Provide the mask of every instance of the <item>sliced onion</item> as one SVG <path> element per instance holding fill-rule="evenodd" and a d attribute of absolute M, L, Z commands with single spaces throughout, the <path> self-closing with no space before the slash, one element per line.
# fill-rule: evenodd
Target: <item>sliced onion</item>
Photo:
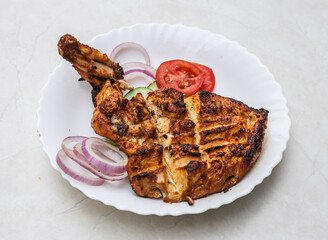
<path fill-rule="evenodd" d="M 92 166 L 99 172 L 103 174 L 108 176 L 112 176 L 116 174 L 122 174 L 126 171 L 126 167 L 128 159 L 126 155 L 117 148 L 113 146 L 109 143 L 97 138 L 92 137 L 87 139 L 83 140 L 82 145 L 82 151 L 85 156 Z"/>
<path fill-rule="evenodd" d="M 73 178 L 78 181 L 85 183 L 89 185 L 98 186 L 103 184 L 105 180 L 98 177 L 94 175 L 89 171 L 82 167 L 65 154 L 64 150 L 60 149 L 56 156 L 56 161 L 58 165 L 65 173 Z"/>
<path fill-rule="evenodd" d="M 80 143 L 82 143 L 83 140 L 87 139 L 87 137 L 81 136 L 71 136 L 66 138 L 65 138 L 62 142 L 61 146 L 63 150 L 66 154 L 69 157 L 73 160 L 79 163 L 80 165 L 80 159 L 74 154 L 73 149 L 73 148 L 75 144 Z M 70 143 L 71 144 L 74 143 L 74 145 L 73 146 L 69 147 Z"/>
<path fill-rule="evenodd" d="M 82 136 L 72 136 L 65 138 L 62 143 L 62 149 L 66 155 L 77 163 L 82 167 L 84 168 L 93 174 L 103 179 L 113 181 L 118 181 L 123 179 L 127 177 L 128 175 L 126 171 L 122 173 L 116 173 L 109 176 L 104 174 L 103 174 L 95 168 L 85 156 L 82 151 L 82 142 L 87 139 L 89 138 Z M 103 141 L 100 138 L 99 141 Z"/>
<path fill-rule="evenodd" d="M 138 71 L 136 70 L 126 75 L 124 75 L 124 80 L 129 81 L 136 78 L 141 78 L 145 79 L 151 83 L 154 81 L 154 78 L 141 71 Z"/>
<path fill-rule="evenodd" d="M 89 168 L 88 169 L 94 174 L 103 179 L 113 181 L 119 181 L 127 177 L 128 175 L 126 171 L 121 174 L 113 174 L 110 176 L 106 175 L 101 172 L 96 170 L 89 162 L 85 156 L 82 150 L 82 143 L 79 143 L 75 145 L 73 151 L 76 156 L 87 164 Z"/>
<path fill-rule="evenodd" d="M 156 69 L 149 65 L 139 62 L 129 62 L 121 65 L 126 75 L 126 71 L 129 69 L 134 69 L 139 68 L 143 69 L 147 71 L 154 77 L 155 77 L 156 73 Z"/>
<path fill-rule="evenodd" d="M 131 42 L 125 42 L 118 45 L 114 48 L 110 54 L 109 58 L 113 61 L 115 61 L 115 57 L 116 57 L 118 53 L 125 49 L 129 48 L 133 48 L 139 50 L 142 54 L 144 56 L 145 62 L 148 65 L 150 65 L 150 58 L 145 48 L 139 44 Z"/>
<path fill-rule="evenodd" d="M 97 171 L 92 167 L 84 155 L 77 155 L 74 150 L 75 146 L 79 144 L 80 145 L 81 145 L 83 140 L 87 139 L 87 137 L 81 136 L 71 136 L 64 139 L 61 145 L 63 150 L 67 156 L 73 160 L 81 166 L 85 168 L 91 172 L 92 173 L 96 175 Z M 72 143 L 74 143 L 73 149 L 71 149 L 68 145 Z"/>
<path fill-rule="evenodd" d="M 154 82 L 155 80 L 155 76 L 150 73 L 149 71 L 141 69 L 131 69 L 127 71 L 124 73 L 124 78 L 128 77 L 127 76 L 136 72 L 140 72 L 145 74 L 152 78 Z"/>

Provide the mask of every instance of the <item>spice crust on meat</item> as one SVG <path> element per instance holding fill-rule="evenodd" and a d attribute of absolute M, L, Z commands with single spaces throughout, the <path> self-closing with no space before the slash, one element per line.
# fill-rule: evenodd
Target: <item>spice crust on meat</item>
<path fill-rule="evenodd" d="M 138 196 L 153 198 L 161 198 L 166 202 L 176 202 L 187 201 L 190 205 L 196 199 L 215 193 L 227 190 L 241 180 L 256 161 L 261 153 L 268 117 L 268 111 L 264 109 L 254 109 L 239 101 L 202 90 L 187 98 L 180 92 L 172 88 L 162 88 L 149 93 L 146 99 L 139 93 L 130 100 L 124 98 L 123 90 L 132 88 L 123 80 L 123 71 L 119 64 L 112 61 L 104 54 L 95 49 L 80 43 L 72 36 L 67 34 L 62 37 L 58 44 L 59 52 L 67 61 L 71 62 L 81 77 L 90 83 L 93 88 L 94 109 L 91 125 L 97 134 L 109 138 L 119 145 L 121 150 L 125 152 L 129 158 L 127 169 L 131 186 Z"/>

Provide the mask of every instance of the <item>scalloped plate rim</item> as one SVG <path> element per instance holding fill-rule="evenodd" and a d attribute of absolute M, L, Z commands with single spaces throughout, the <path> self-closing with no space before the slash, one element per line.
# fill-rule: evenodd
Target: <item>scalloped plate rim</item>
<path fill-rule="evenodd" d="M 42 125 L 40 117 L 42 112 L 42 103 L 45 97 L 45 92 L 49 85 L 51 78 L 56 75 L 57 72 L 62 66 L 64 62 L 62 59 L 60 63 L 49 76 L 47 81 L 41 91 L 41 95 L 38 106 L 37 113 L 38 119 L 37 124 L 37 128 L 40 135 L 40 139 L 44 151 L 47 155 L 52 166 L 61 173 L 62 177 L 68 181 L 71 186 L 79 190 L 91 199 L 97 200 L 102 202 L 106 205 L 112 206 L 120 210 L 132 212 L 141 215 L 154 215 L 163 216 L 167 215 L 176 216 L 188 214 L 198 214 L 211 209 L 216 209 L 223 205 L 231 203 L 237 199 L 249 194 L 256 186 L 262 183 L 264 179 L 270 175 L 273 169 L 282 159 L 283 153 L 286 149 L 288 141 L 290 137 L 290 132 L 291 122 L 288 113 L 287 101 L 283 94 L 282 88 L 279 83 L 275 81 L 274 77 L 267 67 L 260 60 L 256 55 L 251 53 L 244 47 L 240 45 L 237 41 L 231 40 L 220 34 L 213 33 L 208 30 L 201 29 L 197 27 L 188 26 L 180 24 L 167 24 L 154 23 L 150 24 L 136 24 L 113 29 L 109 32 L 97 35 L 87 42 L 87 44 L 93 42 L 100 37 L 105 37 L 109 35 L 114 31 L 119 31 L 123 29 L 132 29 L 136 27 L 143 26 L 149 27 L 152 26 L 159 27 L 176 28 L 180 27 L 183 28 L 187 28 L 191 31 L 199 31 L 211 35 L 219 36 L 223 40 L 233 44 L 242 50 L 243 52 L 256 60 L 258 65 L 265 68 L 265 71 L 269 74 L 272 84 L 275 84 L 279 89 L 281 98 L 284 102 L 282 106 L 281 106 L 285 113 L 284 117 L 287 127 L 287 131 L 285 132 L 283 145 L 280 151 L 279 156 L 275 161 L 272 161 L 266 172 L 261 177 L 257 178 L 253 184 L 247 188 L 245 188 L 237 194 L 223 202 L 214 203 L 210 206 L 196 207 L 198 208 L 191 207 L 189 212 L 173 211 L 157 211 L 151 210 L 147 211 L 138 209 L 134 209 L 128 206 L 124 206 L 118 203 L 114 203 L 109 200 L 102 200 L 91 194 L 87 193 L 78 187 L 77 183 L 61 171 L 59 169 L 57 165 L 51 160 L 51 156 L 48 152 L 47 147 L 44 143 L 44 137 L 42 133 Z"/>

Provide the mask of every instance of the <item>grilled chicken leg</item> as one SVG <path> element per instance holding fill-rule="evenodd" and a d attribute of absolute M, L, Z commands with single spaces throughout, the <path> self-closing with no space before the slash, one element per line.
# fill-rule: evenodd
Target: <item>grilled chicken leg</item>
<path fill-rule="evenodd" d="M 59 39 L 58 46 L 58 51 L 61 56 L 68 61 L 73 64 L 73 66 L 80 75 L 84 79 L 90 83 L 94 89 L 100 90 L 103 86 L 106 80 L 110 79 L 115 80 L 119 83 L 122 90 L 131 89 L 133 88 L 124 81 L 122 81 L 123 77 L 123 71 L 119 64 L 114 62 L 110 60 L 106 54 L 101 54 L 98 50 L 88 46 L 81 43 L 74 37 L 68 34 L 66 34 Z"/>

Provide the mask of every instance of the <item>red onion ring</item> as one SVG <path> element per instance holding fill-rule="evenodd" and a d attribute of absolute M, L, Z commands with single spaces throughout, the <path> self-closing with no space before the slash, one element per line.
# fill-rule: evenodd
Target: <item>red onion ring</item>
<path fill-rule="evenodd" d="M 76 156 L 80 159 L 84 159 L 85 163 L 86 161 L 90 167 L 90 171 L 94 174 L 103 179 L 113 181 L 119 181 L 127 177 L 128 175 L 126 171 L 121 174 L 115 175 L 117 174 L 109 175 L 111 176 L 106 175 L 101 172 L 96 170 L 92 165 L 90 165 L 89 161 L 88 161 L 83 153 L 82 148 L 82 143 L 79 143 L 75 145 L 73 151 Z"/>
<path fill-rule="evenodd" d="M 82 143 L 83 140 L 87 139 L 87 137 L 81 136 L 70 136 L 66 138 L 65 138 L 62 142 L 61 146 L 63 150 L 66 154 L 69 157 L 73 160 L 77 162 L 78 164 L 82 163 L 78 157 L 74 154 L 73 149 L 73 145 L 70 149 L 69 144 L 74 143 L 74 145 L 78 143 Z"/>
<path fill-rule="evenodd" d="M 133 48 L 139 50 L 142 54 L 144 56 L 145 62 L 148 65 L 150 65 L 150 58 L 145 48 L 139 44 L 131 42 L 125 42 L 118 45 L 114 48 L 110 54 L 109 58 L 113 61 L 115 61 L 115 57 L 116 57 L 118 53 L 125 49 L 129 48 Z"/>
<path fill-rule="evenodd" d="M 87 139 L 87 137 L 81 136 L 71 136 L 64 139 L 61 145 L 63 150 L 67 156 L 86 169 L 99 177 L 96 170 L 90 164 L 84 155 L 78 155 L 74 150 L 77 145 L 81 145 L 82 141 L 86 139 Z M 68 144 L 69 145 L 70 144 L 73 143 L 75 144 L 73 148 L 74 149 L 69 148 Z"/>
<path fill-rule="evenodd" d="M 86 158 L 95 169 L 105 175 L 110 176 L 117 174 L 122 174 L 126 171 L 126 167 L 128 159 L 126 155 L 117 148 L 106 142 L 102 140 L 97 138 L 92 137 L 87 139 L 83 140 L 82 145 L 82 151 Z"/>
<path fill-rule="evenodd" d="M 113 173 L 109 175 L 104 174 L 95 168 L 91 163 L 85 156 L 82 151 L 82 143 L 83 141 L 88 139 L 87 137 L 81 136 L 71 136 L 64 139 L 61 146 L 62 146 L 62 150 L 66 156 L 67 157 L 74 161 L 82 167 L 89 171 L 89 172 L 102 179 L 106 180 L 115 181 L 119 181 L 127 177 L 128 175 L 126 171 L 118 173 Z M 65 169 L 64 173 L 69 172 L 69 175 L 76 176 L 76 173 L 73 173 L 75 169 L 71 169 L 63 165 L 62 161 L 60 161 L 61 166 L 60 167 Z M 104 143 L 108 143 L 100 139 L 98 139 L 98 145 L 100 142 Z M 105 151 L 103 146 L 100 146 L 100 151 Z M 124 153 L 121 153 L 120 157 L 125 156 Z M 71 144 L 74 143 L 74 147 L 70 146 L 69 145 Z"/>
<path fill-rule="evenodd" d="M 150 73 L 149 71 L 141 69 L 129 69 L 131 70 L 127 70 L 124 74 L 124 77 L 126 77 L 130 74 L 137 72 L 140 72 L 145 74 L 154 79 L 152 80 L 155 81 L 155 76 Z"/>
<path fill-rule="evenodd" d="M 105 180 L 98 177 L 97 177 L 88 171 L 83 167 L 82 167 L 65 154 L 64 150 L 60 149 L 56 156 L 56 161 L 58 165 L 62 170 L 64 172 L 71 177 L 78 181 L 94 186 L 99 186 L 103 184 Z"/>
<path fill-rule="evenodd" d="M 139 62 L 129 62 L 127 63 L 121 65 L 121 66 L 123 69 L 125 73 L 128 69 L 133 69 L 140 68 L 145 70 L 149 72 L 155 78 L 156 73 L 156 69 L 149 65 Z"/>
<path fill-rule="evenodd" d="M 129 81 L 136 78 L 141 78 L 145 79 L 151 83 L 154 81 L 154 78 L 145 73 L 141 71 L 133 70 L 135 71 L 128 73 L 130 74 L 124 75 L 124 80 Z"/>

